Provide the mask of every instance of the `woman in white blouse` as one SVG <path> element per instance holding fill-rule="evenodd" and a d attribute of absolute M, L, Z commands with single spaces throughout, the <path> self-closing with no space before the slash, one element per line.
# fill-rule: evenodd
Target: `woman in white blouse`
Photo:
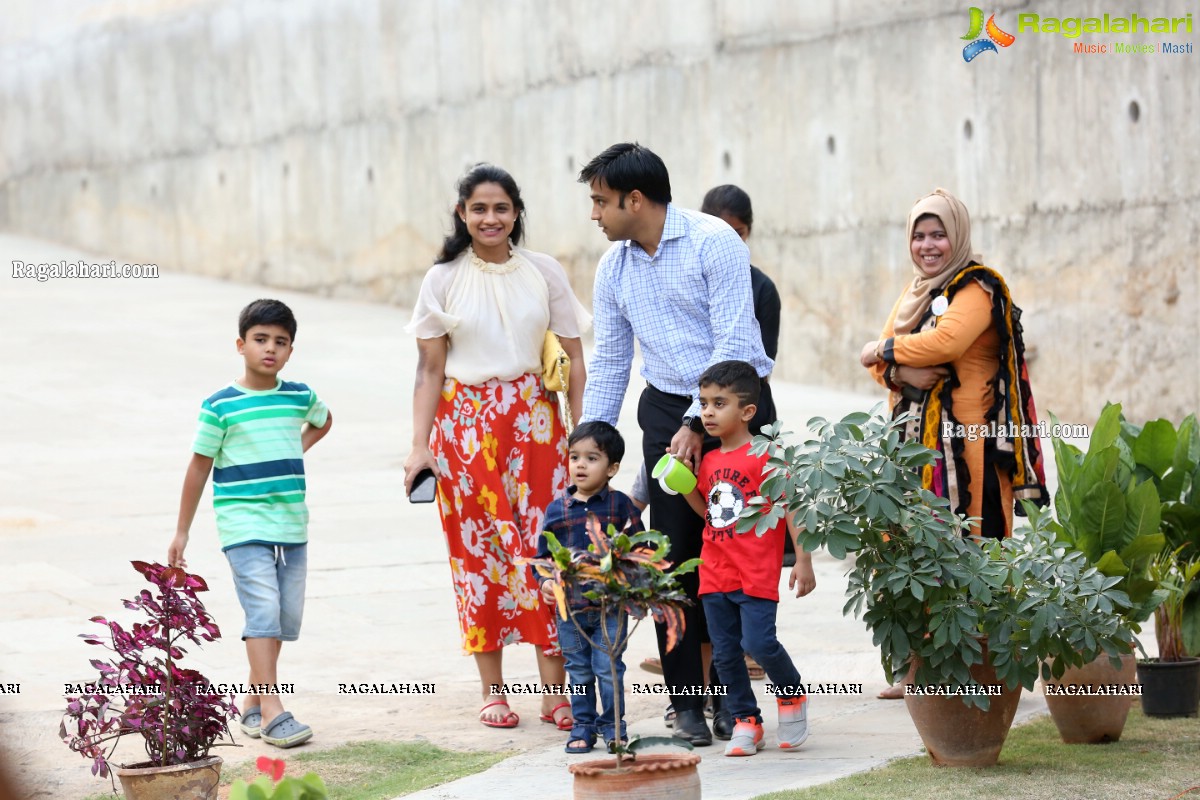
<path fill-rule="evenodd" d="M 513 177 L 498 167 L 481 163 L 460 180 L 451 236 L 447 237 L 435 264 L 426 274 L 408 331 L 417 337 L 418 355 L 414 392 L 412 450 L 405 463 L 406 492 L 422 469 L 432 468 L 437 476 L 439 512 L 447 539 L 464 652 L 474 655 L 482 683 L 481 723 L 490 727 L 514 728 L 520 721 L 502 694 L 492 694 L 492 684 L 502 685 L 502 646 L 526 641 L 537 647 L 540 678 L 544 685 L 562 685 L 565 677 L 551 609 L 541 602 L 530 568 L 515 563 L 516 557 L 535 555 L 546 507 L 568 485 L 566 434 L 558 415 L 556 395 L 546 390 L 540 377 L 542 346 L 547 329 L 556 332 L 571 360 L 569 403 L 577 423 L 586 379 L 580 335 L 590 324 L 590 316 L 576 299 L 561 265 L 552 257 L 517 247 L 523 238 L 524 205 Z M 543 693 L 540 719 L 570 730 L 569 702 Z"/>

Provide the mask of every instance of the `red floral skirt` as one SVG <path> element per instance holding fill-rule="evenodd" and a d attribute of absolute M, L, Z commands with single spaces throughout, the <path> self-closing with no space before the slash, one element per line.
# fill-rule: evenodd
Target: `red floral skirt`
<path fill-rule="evenodd" d="M 429 441 L 442 476 L 438 482 L 438 506 L 447 540 L 464 653 L 493 651 L 509 644 L 527 642 L 540 646 L 547 655 L 560 655 L 552 608 L 543 603 L 530 567 L 514 563 L 519 556 L 535 556 L 547 505 L 567 487 L 567 437 L 559 417 L 556 396 L 546 391 L 539 376 L 529 373 L 511 381 L 493 379 L 479 385 L 465 385 L 450 377 L 444 382 Z"/>

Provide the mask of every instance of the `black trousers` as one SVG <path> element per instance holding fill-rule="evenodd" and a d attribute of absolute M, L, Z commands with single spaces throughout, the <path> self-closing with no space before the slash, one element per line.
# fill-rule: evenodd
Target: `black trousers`
<path fill-rule="evenodd" d="M 689 687 L 694 694 L 670 696 L 675 710 L 702 710 L 705 701 L 700 689 L 706 684 L 699 647 L 708 640 L 705 617 L 698 597 L 699 579 L 697 572 L 679 578 L 679 582 L 693 603 L 684 611 L 685 631 L 675 648 L 666 652 L 666 627 L 656 623 L 658 646 L 666 687 Z M 675 564 L 700 556 L 704 521 L 691 508 L 683 496 L 667 494 L 652 478 L 648 483 L 650 502 L 650 527 L 666 534 L 670 542 L 669 560 Z M 639 399 L 638 421 L 643 433 L 643 454 L 648 471 L 666 451 L 682 423 L 682 417 L 692 402 L 690 397 L 668 394 L 648 385 Z M 749 427 L 756 434 L 762 426 L 775 420 L 775 408 L 768 383 L 763 381 L 757 412 Z M 705 436 L 703 444 L 704 453 L 719 446 L 719 439 Z"/>

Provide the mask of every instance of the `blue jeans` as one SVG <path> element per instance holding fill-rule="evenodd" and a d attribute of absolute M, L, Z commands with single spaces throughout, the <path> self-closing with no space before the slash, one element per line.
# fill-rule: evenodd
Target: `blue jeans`
<path fill-rule="evenodd" d="M 267 638 L 290 642 L 298 639 L 304 607 L 307 565 L 307 545 L 277 546 L 253 543 L 231 547 L 224 552 L 230 564 L 237 596 L 245 614 L 245 625 L 241 638 Z"/>
<path fill-rule="evenodd" d="M 802 678 L 776 635 L 777 601 L 747 596 L 741 589 L 732 592 L 705 594 L 702 599 L 713 649 L 713 663 L 723 684 L 727 687 L 725 706 L 734 718 L 754 718 L 761 723 L 762 719 L 742 653 L 748 653 L 760 664 L 776 687 L 799 687 Z M 795 691 L 781 696 L 788 697 L 803 693 Z"/>
<path fill-rule="evenodd" d="M 572 738 L 584 737 L 594 732 L 606 741 L 614 739 L 614 697 L 617 692 L 623 696 L 623 678 L 625 667 L 622 657 L 625 647 L 621 647 L 616 657 L 617 677 L 614 687 L 608 654 L 602 649 L 605 645 L 599 610 L 584 610 L 574 611 L 574 621 L 557 619 L 558 635 L 572 689 L 585 688 L 587 693 L 569 695 L 573 720 Z M 616 642 L 618 637 L 628 634 L 628 616 L 623 612 L 611 612 L 604 618 L 610 640 Z M 596 683 L 599 683 L 600 715 L 596 713 Z M 622 738 L 626 735 L 624 720 L 622 719 L 620 729 Z M 592 647 L 583 634 L 592 639 L 600 647 Z"/>

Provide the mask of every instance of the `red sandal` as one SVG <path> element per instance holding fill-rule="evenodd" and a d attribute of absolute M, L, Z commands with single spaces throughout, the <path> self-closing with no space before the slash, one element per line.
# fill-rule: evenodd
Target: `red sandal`
<path fill-rule="evenodd" d="M 559 710 L 565 708 L 570 708 L 570 703 L 565 701 L 552 708 L 549 714 L 540 714 L 539 719 L 543 722 L 555 725 L 559 730 L 566 731 L 570 731 L 573 727 L 574 723 L 573 719 L 569 716 L 559 720 L 555 719 L 554 714 Z"/>
<path fill-rule="evenodd" d="M 480 710 L 480 722 L 487 727 L 496 728 L 516 728 L 520 720 L 519 715 L 509 709 L 509 713 L 497 721 L 487 719 L 483 715 L 486 710 L 495 706 L 502 705 L 508 708 L 507 702 L 503 700 L 498 700 L 485 704 Z"/>

